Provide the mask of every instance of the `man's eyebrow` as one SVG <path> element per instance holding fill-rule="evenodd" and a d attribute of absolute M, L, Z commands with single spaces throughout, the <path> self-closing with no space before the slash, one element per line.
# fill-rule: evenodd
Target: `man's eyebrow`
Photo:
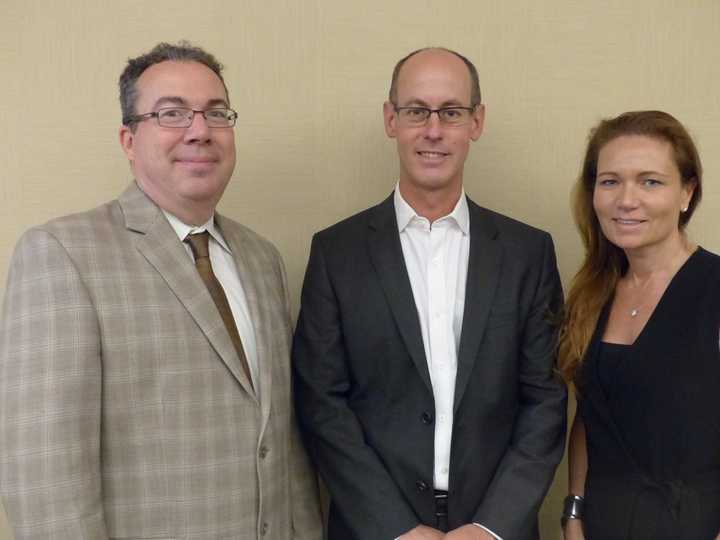
<path fill-rule="evenodd" d="M 458 100 L 453 99 L 444 102 L 441 104 L 441 108 L 448 107 L 458 107 L 469 106 Z"/>
<path fill-rule="evenodd" d="M 411 98 L 411 99 L 407 101 L 402 105 L 400 106 L 409 107 L 425 107 L 429 108 L 429 106 L 426 102 L 421 99 L 417 98 Z"/>
<path fill-rule="evenodd" d="M 229 107 L 229 103 L 224 99 L 217 98 L 215 99 L 209 100 L 206 104 L 206 108 L 213 108 L 222 107 L 227 108 Z"/>
<path fill-rule="evenodd" d="M 185 106 L 188 104 L 184 98 L 177 96 L 163 96 L 158 99 L 154 104 L 153 109 L 158 108 L 163 105 L 174 105 Z"/>
<path fill-rule="evenodd" d="M 161 108 L 162 106 L 173 105 L 185 107 L 189 107 L 187 100 L 178 96 L 164 96 L 155 101 L 153 109 Z M 217 98 L 207 101 L 203 108 L 209 108 L 228 107 L 229 105 L 225 99 Z"/>
<path fill-rule="evenodd" d="M 417 107 L 432 108 L 428 103 L 421 99 L 417 98 L 411 98 L 404 106 Z M 454 99 L 443 102 L 439 108 L 453 107 L 457 107 L 464 106 L 460 101 Z"/>

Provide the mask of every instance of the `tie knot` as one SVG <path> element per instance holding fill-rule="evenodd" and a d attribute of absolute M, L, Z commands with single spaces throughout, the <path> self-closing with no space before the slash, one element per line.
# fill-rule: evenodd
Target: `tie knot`
<path fill-rule="evenodd" d="M 190 246 L 195 260 L 202 258 L 209 258 L 209 250 L 208 246 L 209 242 L 209 234 L 206 230 L 200 233 L 192 234 L 186 236 L 185 240 Z"/>

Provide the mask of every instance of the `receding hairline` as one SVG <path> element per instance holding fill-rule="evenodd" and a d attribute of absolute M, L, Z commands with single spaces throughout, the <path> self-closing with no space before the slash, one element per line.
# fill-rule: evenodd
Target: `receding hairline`
<path fill-rule="evenodd" d="M 167 64 L 195 64 L 204 68 L 216 78 L 223 90 L 224 97 L 215 97 L 208 99 L 207 103 L 211 106 L 220 105 L 226 107 L 230 107 L 229 93 L 223 79 L 212 69 L 202 62 L 192 59 L 168 59 L 148 66 L 138 77 L 136 81 L 136 101 L 139 100 L 142 93 L 138 85 L 146 75 L 158 69 L 162 66 L 166 67 Z M 178 106 L 186 106 L 185 98 L 169 94 L 159 96 L 153 106 L 157 106 L 158 102 L 166 101 L 171 102 Z"/>
<path fill-rule="evenodd" d="M 405 57 L 401 60 L 402 64 L 401 67 L 409 60 L 421 54 L 429 53 L 451 55 L 464 63 L 463 56 L 455 51 L 448 49 L 444 47 L 435 46 L 432 46 L 419 49 L 410 53 Z"/>
<path fill-rule="evenodd" d="M 407 61 L 421 53 L 432 52 L 438 52 L 450 54 L 461 61 L 467 70 L 470 93 L 471 105 L 476 106 L 482 104 L 482 99 L 477 68 L 468 58 L 454 50 L 438 46 L 430 46 L 415 50 L 408 54 L 397 62 L 393 71 L 390 88 L 388 96 L 391 103 L 397 103 L 397 87 L 401 72 Z"/>
<path fill-rule="evenodd" d="M 161 66 L 165 67 L 169 65 L 194 65 L 202 67 L 214 76 L 221 84 L 226 94 L 228 93 L 224 79 L 208 65 L 196 59 L 186 59 L 169 59 L 154 63 L 145 68 L 136 79 L 139 80 L 149 72 L 157 70 Z M 226 97 L 230 97 L 226 95 Z"/>
<path fill-rule="evenodd" d="M 214 55 L 186 40 L 181 40 L 176 44 L 161 42 L 154 46 L 150 51 L 135 57 L 129 58 L 118 80 L 119 94 L 123 125 L 129 126 L 133 130 L 137 122 L 132 118 L 137 115 L 136 105 L 137 97 L 137 81 L 146 71 L 156 65 L 171 61 L 176 62 L 190 61 L 204 65 L 212 71 L 220 80 L 224 88 L 225 96 L 229 103 L 229 92 L 222 73 L 223 66 Z"/>

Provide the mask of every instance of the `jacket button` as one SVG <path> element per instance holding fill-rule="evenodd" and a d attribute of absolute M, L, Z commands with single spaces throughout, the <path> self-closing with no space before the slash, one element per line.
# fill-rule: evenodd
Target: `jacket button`
<path fill-rule="evenodd" d="M 421 492 L 427 491 L 428 487 L 427 483 L 421 480 L 418 480 L 416 483 L 417 490 Z"/>
<path fill-rule="evenodd" d="M 265 446 L 262 446 L 259 451 L 259 455 L 260 459 L 265 459 L 268 453 L 269 453 L 269 449 Z"/>
<path fill-rule="evenodd" d="M 264 522 L 261 527 L 260 535 L 264 536 L 267 534 L 269 526 L 267 522 Z"/>
<path fill-rule="evenodd" d="M 433 416 L 431 413 L 427 412 L 423 412 L 421 416 L 421 419 L 424 424 L 428 425 L 432 423 L 433 421 Z"/>

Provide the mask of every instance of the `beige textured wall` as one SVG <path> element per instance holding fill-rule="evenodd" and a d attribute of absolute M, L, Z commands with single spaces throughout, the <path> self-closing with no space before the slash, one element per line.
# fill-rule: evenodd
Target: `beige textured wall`
<path fill-rule="evenodd" d="M 24 228 L 60 215 L 86 209 L 117 196 L 131 178 L 116 138 L 120 116 L 115 82 L 127 57 L 143 52 L 160 40 L 190 39 L 217 54 L 226 63 L 226 78 L 241 119 L 236 129 L 239 157 L 234 179 L 221 205 L 222 211 L 251 226 L 277 244 L 286 260 L 296 306 L 312 233 L 383 198 L 391 190 L 397 173 L 393 143 L 384 137 L 381 112 L 393 63 L 411 49 L 434 44 L 455 48 L 474 60 L 480 72 L 487 115 L 486 132 L 475 146 L 466 168 L 466 191 L 478 202 L 550 231 L 555 239 L 562 274 L 566 285 L 580 259 L 580 246 L 571 221 L 567 202 L 588 128 L 602 117 L 638 108 L 662 108 L 682 119 L 696 137 L 706 168 L 706 197 L 690 229 L 692 236 L 710 250 L 720 251 L 720 186 L 716 181 L 720 167 L 720 1 L 611 0 L 599 3 L 574 0 L 467 0 L 396 2 L 386 0 L 342 1 L 320 0 L 288 1 L 209 0 L 203 4 L 163 0 L 45 2 L 38 0 L 2 0 L 0 22 L 0 137 L 0 278 L 3 284 L 13 245 Z M 566 483 L 563 467 L 542 510 L 543 538 L 559 538 L 557 518 Z M 11 538 L 0 516 L 0 540 Z"/>

